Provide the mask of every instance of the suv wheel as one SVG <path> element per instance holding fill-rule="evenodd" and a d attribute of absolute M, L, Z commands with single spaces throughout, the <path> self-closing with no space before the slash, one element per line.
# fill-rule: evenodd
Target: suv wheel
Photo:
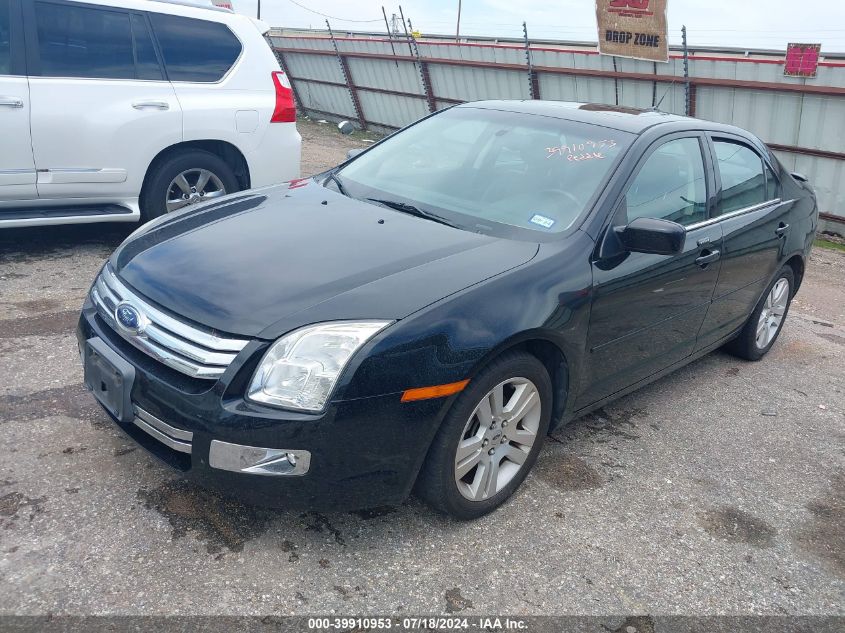
<path fill-rule="evenodd" d="M 239 191 L 240 187 L 235 174 L 226 162 L 212 153 L 200 150 L 188 150 L 170 156 L 153 168 L 148 177 L 141 198 L 142 221 L 147 221 L 182 208 Z"/>
<path fill-rule="evenodd" d="M 532 355 L 520 352 L 508 354 L 496 360 L 471 381 L 469 386 L 455 401 L 432 444 L 418 479 L 416 488 L 419 495 L 435 508 L 458 519 L 474 519 L 489 513 L 507 500 L 524 480 L 536 460 L 548 431 L 551 414 L 551 381 L 543 364 Z"/>

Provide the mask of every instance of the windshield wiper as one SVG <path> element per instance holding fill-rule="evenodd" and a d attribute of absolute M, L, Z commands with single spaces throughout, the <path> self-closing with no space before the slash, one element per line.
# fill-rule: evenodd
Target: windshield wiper
<path fill-rule="evenodd" d="M 367 198 L 368 201 L 374 202 L 401 212 L 437 222 L 455 228 L 460 228 L 445 218 L 436 214 L 422 210 L 413 205 L 397 201 L 384 199 Z"/>
<path fill-rule="evenodd" d="M 339 193 L 345 196 L 350 197 L 346 191 L 344 186 L 339 178 L 333 170 L 329 175 L 326 180 L 330 180 L 335 183 L 338 189 Z"/>

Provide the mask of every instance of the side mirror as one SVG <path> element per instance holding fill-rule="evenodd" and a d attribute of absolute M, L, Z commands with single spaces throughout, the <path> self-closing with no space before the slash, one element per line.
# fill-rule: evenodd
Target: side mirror
<path fill-rule="evenodd" d="M 686 230 L 681 224 L 667 220 L 642 217 L 635 219 L 626 226 L 616 228 L 615 232 L 623 248 L 628 251 L 641 253 L 665 255 L 674 255 L 682 252 L 685 244 Z"/>
<path fill-rule="evenodd" d="M 365 151 L 365 148 L 355 148 L 357 149 L 352 149 L 347 152 L 347 160 L 351 159 Z"/>
<path fill-rule="evenodd" d="M 808 177 L 803 174 L 796 172 L 792 172 L 791 175 L 794 179 L 804 183 L 806 183 L 809 181 Z"/>

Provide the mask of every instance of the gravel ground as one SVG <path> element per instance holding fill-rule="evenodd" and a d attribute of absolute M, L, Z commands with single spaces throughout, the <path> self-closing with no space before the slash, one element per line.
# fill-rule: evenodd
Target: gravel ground
<path fill-rule="evenodd" d="M 845 574 L 845 254 L 816 249 L 801 292 L 778 344 L 764 361 L 749 364 L 717 352 L 549 437 L 534 473 L 510 503 L 474 524 L 450 522 L 413 499 L 400 507 L 350 513 L 285 513 L 249 507 L 189 485 L 123 437 L 84 390 L 73 328 L 84 293 L 100 264 L 133 227 L 103 225 L 8 231 L 0 234 L 0 455 L 0 614 L 181 614 L 436 613 L 459 614 L 737 614 L 844 615 Z M 361 136 L 340 137 L 331 125 L 303 122 L 303 173 L 314 173 L 342 160 L 349 148 L 365 145 Z"/>

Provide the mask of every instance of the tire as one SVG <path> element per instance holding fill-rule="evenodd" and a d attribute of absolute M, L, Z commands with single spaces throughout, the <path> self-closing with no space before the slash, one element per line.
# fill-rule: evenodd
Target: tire
<path fill-rule="evenodd" d="M 512 352 L 498 358 L 480 372 L 454 402 L 433 441 L 416 483 L 416 494 L 437 510 L 461 520 L 475 519 L 487 514 L 505 502 L 521 484 L 536 461 L 549 427 L 552 405 L 552 386 L 547 370 L 537 358 L 525 352 Z M 496 420 L 485 414 L 485 401 L 493 411 L 491 392 L 501 386 L 502 414 L 494 428 L 483 422 L 485 418 L 493 424 Z M 507 416 L 508 411 L 516 406 L 520 393 L 527 402 L 536 402 L 525 407 L 523 416 Z M 464 444 L 466 457 L 460 462 L 463 477 L 458 481 L 458 451 L 460 442 Z M 484 488 L 484 481 L 494 481 L 489 475 L 496 471 L 496 485 Z M 508 457 L 525 460 L 519 465 Z M 535 397 L 528 398 L 533 386 Z M 508 438 L 509 431 L 515 434 Z"/>
<path fill-rule="evenodd" d="M 790 266 L 784 266 L 778 273 L 766 289 L 761 298 L 739 335 L 725 346 L 725 350 L 734 355 L 750 361 L 757 361 L 767 354 L 778 338 L 786 319 L 794 292 L 795 286 L 794 272 Z M 767 328 L 758 339 L 759 328 Z M 764 313 L 767 325 L 763 325 Z M 784 291 L 783 287 L 784 281 L 787 285 Z M 775 319 L 780 312 L 780 320 Z M 781 296 L 780 292 L 785 292 L 785 296 Z"/>
<path fill-rule="evenodd" d="M 187 171 L 189 184 L 195 184 L 194 175 L 199 175 L 200 171 L 210 172 L 212 176 L 208 181 L 208 198 L 201 196 L 194 198 L 194 202 L 186 202 L 185 206 L 210 199 L 212 192 L 216 197 L 221 186 L 225 194 L 236 192 L 240 190 L 239 182 L 232 169 L 225 161 L 216 155 L 206 151 L 193 149 L 180 151 L 165 158 L 153 166 L 147 177 L 140 199 L 142 221 L 145 222 L 168 213 L 167 194 L 175 178 Z M 183 195 L 193 195 L 185 191 Z"/>

